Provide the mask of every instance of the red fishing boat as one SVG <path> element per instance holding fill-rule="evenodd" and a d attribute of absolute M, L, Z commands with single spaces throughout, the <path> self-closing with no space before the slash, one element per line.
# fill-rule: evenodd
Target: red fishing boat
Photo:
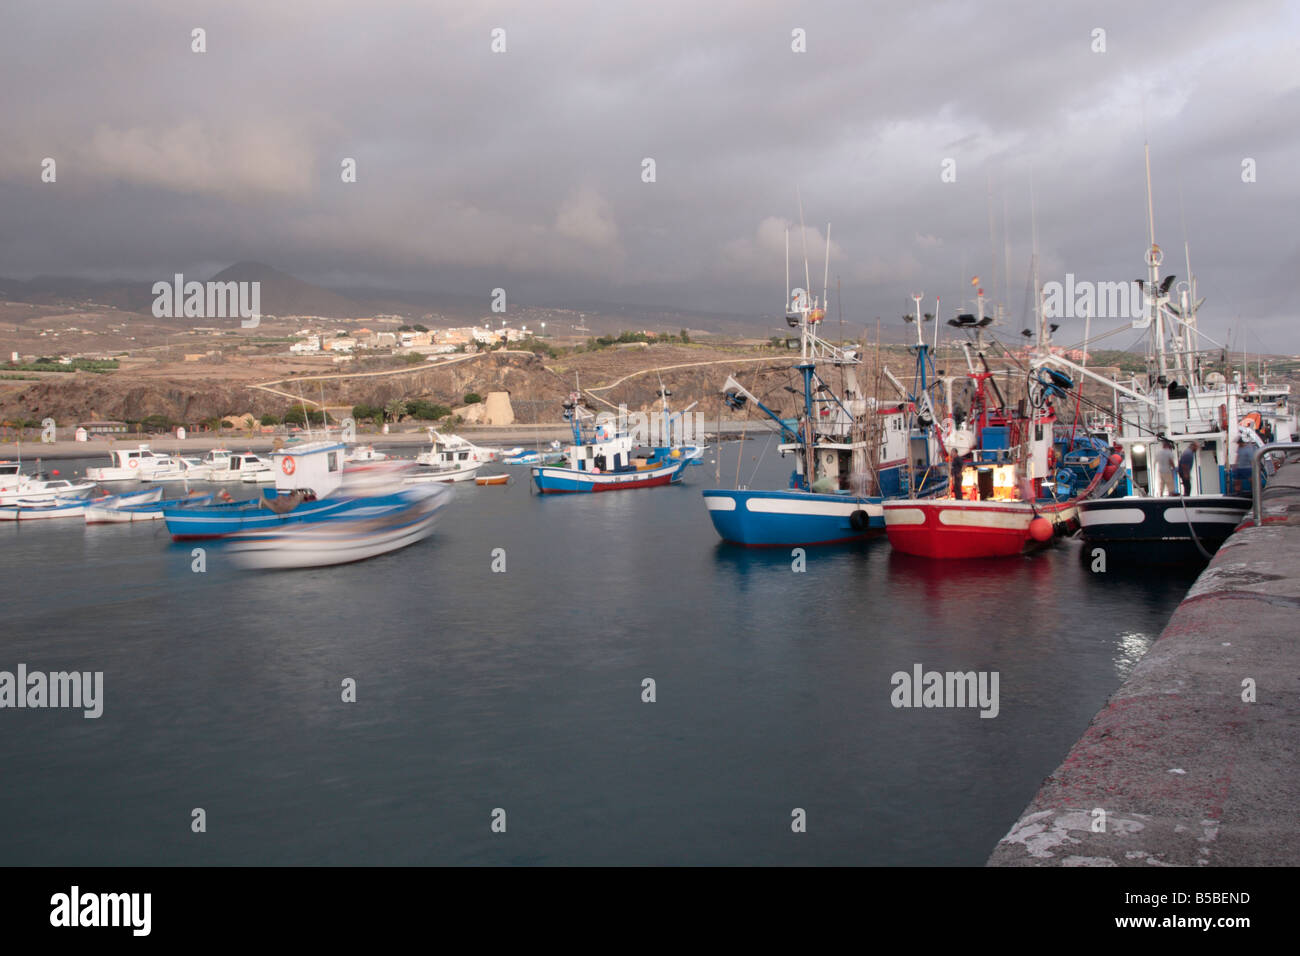
<path fill-rule="evenodd" d="M 1041 368 L 1029 376 L 1027 401 L 1016 408 L 1007 408 L 984 356 L 980 333 L 989 322 L 983 315 L 981 291 L 980 315 L 960 315 L 949 324 L 975 332 L 976 354 L 964 343 L 969 379 L 975 384 L 970 417 L 961 427 L 950 426 L 944 438 L 954 480 L 949 495 L 940 498 L 886 500 L 883 506 L 886 531 L 892 547 L 903 553 L 930 558 L 961 559 L 1014 556 L 1045 546 L 1055 535 L 1078 528 L 1078 502 L 1107 492 L 1122 475 L 1105 442 L 1059 423 L 1051 400 L 1064 399 L 1074 383 L 1067 375 Z"/>

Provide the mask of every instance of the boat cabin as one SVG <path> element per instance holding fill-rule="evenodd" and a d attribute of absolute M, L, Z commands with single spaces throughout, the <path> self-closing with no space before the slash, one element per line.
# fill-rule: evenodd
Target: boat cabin
<path fill-rule="evenodd" d="M 342 442 L 316 441 L 297 445 L 273 452 L 276 492 L 282 494 L 294 491 L 310 491 L 317 497 L 324 497 L 338 488 L 342 481 L 344 464 L 345 446 Z"/>

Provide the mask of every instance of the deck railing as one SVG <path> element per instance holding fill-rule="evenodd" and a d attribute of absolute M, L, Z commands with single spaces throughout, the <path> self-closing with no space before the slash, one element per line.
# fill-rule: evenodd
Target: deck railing
<path fill-rule="evenodd" d="M 1300 451 L 1300 442 L 1287 442 L 1266 445 L 1256 450 L 1252 458 L 1251 471 L 1251 484 L 1253 504 L 1253 515 L 1255 526 L 1262 525 L 1262 483 L 1261 466 L 1264 457 L 1270 453 Z"/>

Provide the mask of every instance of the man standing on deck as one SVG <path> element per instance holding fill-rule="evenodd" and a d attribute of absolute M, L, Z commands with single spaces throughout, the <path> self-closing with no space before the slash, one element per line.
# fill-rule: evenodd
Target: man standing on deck
<path fill-rule="evenodd" d="M 1176 474 L 1177 460 L 1172 442 L 1163 439 L 1155 455 L 1155 462 L 1159 485 L 1158 494 L 1164 496 L 1177 495 L 1177 479 Z"/>
<path fill-rule="evenodd" d="M 1182 481 L 1184 497 L 1192 495 L 1191 480 L 1191 475 L 1196 453 L 1199 449 L 1199 444 L 1193 441 L 1179 458 L 1179 473 Z"/>

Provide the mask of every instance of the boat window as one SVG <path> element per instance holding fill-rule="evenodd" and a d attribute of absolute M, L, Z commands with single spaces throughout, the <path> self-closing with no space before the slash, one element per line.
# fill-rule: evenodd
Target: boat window
<path fill-rule="evenodd" d="M 459 460 L 468 460 L 468 452 L 460 452 L 458 455 Z"/>
<path fill-rule="evenodd" d="M 327 456 L 327 467 L 328 471 L 333 472 L 338 470 L 338 456 L 337 452 L 330 452 Z"/>

